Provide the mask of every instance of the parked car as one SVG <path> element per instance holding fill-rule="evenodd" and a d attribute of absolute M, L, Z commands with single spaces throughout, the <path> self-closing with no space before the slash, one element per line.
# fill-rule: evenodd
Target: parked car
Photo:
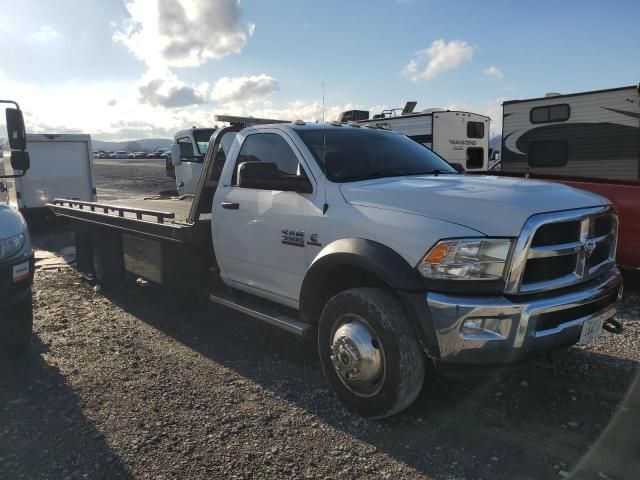
<path fill-rule="evenodd" d="M 109 156 L 109 158 L 118 159 L 124 159 L 128 158 L 128 152 L 124 151 L 118 151 L 111 153 Z"/>
<path fill-rule="evenodd" d="M 145 158 L 147 157 L 147 153 L 145 152 L 133 152 L 128 155 L 128 158 L 133 159 L 138 159 Z"/>
<path fill-rule="evenodd" d="M 18 209 L 8 205 L 0 205 L 0 354 L 19 354 L 28 348 L 32 334 L 33 320 L 32 287 L 34 271 L 34 255 L 26 222 Z M 0 179 L 15 180 L 23 178 L 30 166 L 26 134 L 22 114 L 14 101 L 0 101 L 2 103 L 14 103 L 16 108 L 6 109 L 8 145 L 3 148 L 3 155 L 8 159 Z"/>

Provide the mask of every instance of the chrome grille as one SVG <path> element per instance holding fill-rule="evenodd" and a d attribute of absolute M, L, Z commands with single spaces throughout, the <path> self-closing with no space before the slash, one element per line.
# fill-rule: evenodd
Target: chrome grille
<path fill-rule="evenodd" d="M 592 208 L 537 215 L 530 218 L 525 225 L 516 245 L 506 285 L 506 293 L 532 293 L 567 286 L 585 281 L 599 274 L 614 263 L 616 248 L 618 220 L 609 207 Z"/>

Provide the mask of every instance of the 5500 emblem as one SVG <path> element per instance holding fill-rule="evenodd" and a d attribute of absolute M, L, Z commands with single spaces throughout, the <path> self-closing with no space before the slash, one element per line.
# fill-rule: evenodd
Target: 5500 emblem
<path fill-rule="evenodd" d="M 282 233 L 281 239 L 283 244 L 288 245 L 303 247 L 305 246 L 305 240 L 303 231 L 298 231 L 286 229 L 282 229 L 281 233 Z"/>

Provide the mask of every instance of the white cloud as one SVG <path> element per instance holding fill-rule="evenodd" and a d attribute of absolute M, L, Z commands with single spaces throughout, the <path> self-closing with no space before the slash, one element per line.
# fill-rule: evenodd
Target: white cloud
<path fill-rule="evenodd" d="M 39 43 L 49 43 L 57 40 L 61 38 L 62 34 L 49 25 L 48 24 L 44 24 L 36 31 L 28 35 L 28 40 L 32 42 Z"/>
<path fill-rule="evenodd" d="M 138 84 L 139 102 L 153 106 L 161 106 L 167 108 L 176 108 L 202 104 L 206 102 L 209 84 L 205 82 L 199 85 L 187 85 L 178 79 L 175 75 L 166 69 L 151 69 L 146 73 Z"/>
<path fill-rule="evenodd" d="M 455 68 L 467 61 L 471 60 L 473 54 L 474 48 L 464 41 L 458 40 L 447 42 L 443 39 L 439 39 L 434 41 L 431 46 L 423 50 L 417 52 L 416 58 L 412 59 L 404 68 L 401 73 L 412 81 L 432 78 L 441 72 Z"/>
<path fill-rule="evenodd" d="M 483 70 L 483 74 L 487 76 L 492 77 L 496 79 L 502 79 L 504 76 L 503 72 L 497 67 L 495 66 L 489 66 L 489 67 Z"/>
<path fill-rule="evenodd" d="M 250 37 L 251 37 L 254 35 L 256 27 L 256 24 L 253 22 L 249 22 L 247 25 L 247 30 Z"/>
<path fill-rule="evenodd" d="M 267 75 L 263 74 L 261 75 L 234 77 L 223 77 L 218 80 L 213 87 L 212 92 L 212 98 L 221 103 L 234 103 L 240 101 L 244 103 L 253 103 L 265 99 L 279 89 L 279 85 L 276 79 Z"/>
<path fill-rule="evenodd" d="M 126 6 L 130 17 L 114 35 L 114 40 L 123 44 L 139 58 L 152 67 L 160 65 L 178 67 L 199 66 L 211 59 L 218 59 L 230 54 L 239 53 L 246 43 L 248 34 L 252 34 L 255 29 L 255 24 L 249 24 L 248 31 L 243 27 L 239 0 L 130 0 Z"/>

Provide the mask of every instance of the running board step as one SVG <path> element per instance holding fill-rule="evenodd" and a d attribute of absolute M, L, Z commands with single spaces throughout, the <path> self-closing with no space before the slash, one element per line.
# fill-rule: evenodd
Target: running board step
<path fill-rule="evenodd" d="M 213 302 L 245 314 L 281 329 L 302 337 L 308 337 L 312 329 L 311 325 L 298 319 L 292 318 L 286 315 L 277 313 L 277 309 L 258 300 L 254 300 L 238 299 L 222 293 L 210 294 L 209 299 Z"/>

